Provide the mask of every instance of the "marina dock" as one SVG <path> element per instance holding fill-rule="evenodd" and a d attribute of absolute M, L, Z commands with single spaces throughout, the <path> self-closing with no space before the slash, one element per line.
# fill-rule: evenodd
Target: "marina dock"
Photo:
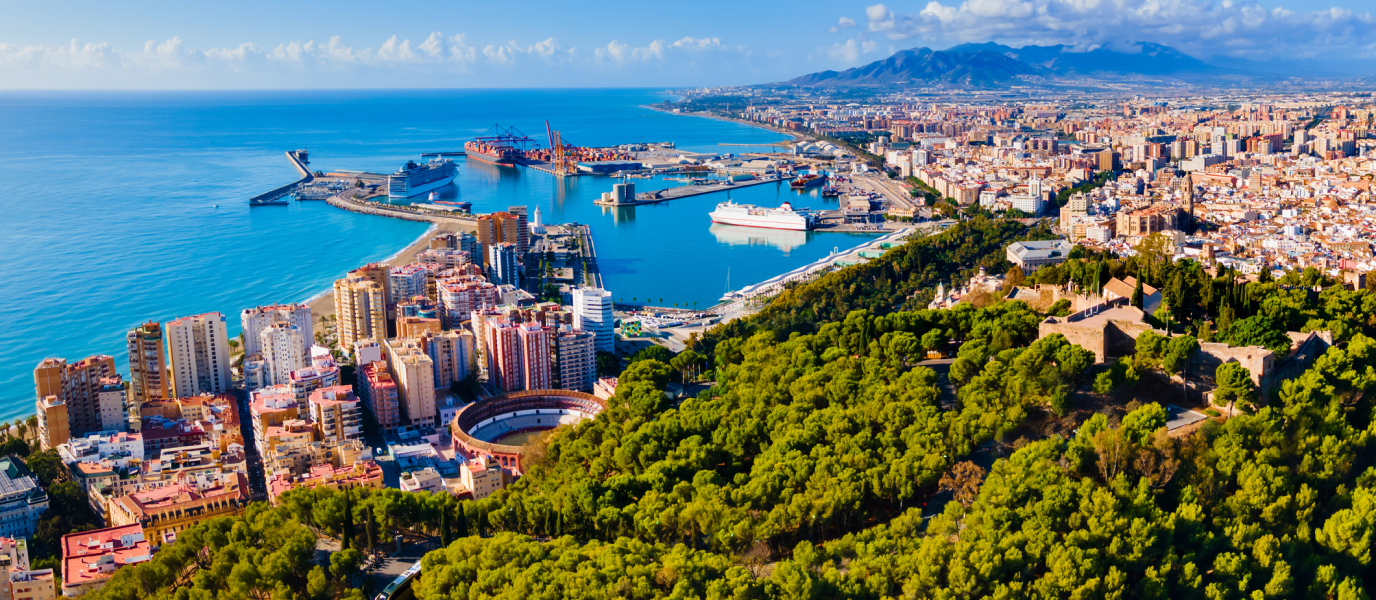
<path fill-rule="evenodd" d="M 315 178 L 307 166 L 308 162 L 308 154 L 306 150 L 286 151 L 287 157 L 302 176 L 299 180 L 274 189 L 268 192 L 250 198 L 249 202 L 250 206 L 285 205 L 289 202 L 282 199 L 290 194 L 300 185 L 308 183 Z"/>
<path fill-rule="evenodd" d="M 637 193 L 635 201 L 612 203 L 594 202 L 602 206 L 614 206 L 621 207 L 654 204 L 701 195 L 772 183 L 785 183 L 794 177 L 777 177 L 740 182 L 724 182 L 702 185 L 691 185 L 669 188 L 652 192 Z"/>
<path fill-rule="evenodd" d="M 861 254 L 870 251 L 881 251 L 902 243 L 911 235 L 928 235 L 940 232 L 953 225 L 954 221 L 936 221 L 908 227 L 879 237 L 845 251 L 836 250 L 826 257 L 769 279 L 726 294 L 723 302 L 707 310 L 724 316 L 722 322 L 754 312 L 749 306 L 751 300 L 767 297 L 782 291 L 785 285 L 792 282 L 808 280 L 828 271 L 833 267 L 844 266 L 865 262 L 869 259 Z"/>

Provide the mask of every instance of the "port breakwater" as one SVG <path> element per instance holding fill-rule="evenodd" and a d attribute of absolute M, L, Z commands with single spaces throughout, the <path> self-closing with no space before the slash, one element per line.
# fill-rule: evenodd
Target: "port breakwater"
<path fill-rule="evenodd" d="M 332 206 L 353 212 L 413 221 L 456 224 L 463 228 L 476 231 L 477 225 L 477 217 L 472 215 L 461 215 L 422 210 L 400 205 L 385 205 L 381 203 L 366 201 L 366 198 L 357 198 L 360 190 L 356 188 L 328 197 L 327 202 Z"/>
<path fill-rule="evenodd" d="M 302 177 L 294 182 L 281 186 L 270 191 L 253 197 L 249 201 L 250 205 L 268 205 L 289 194 L 299 186 L 310 182 L 315 178 L 307 166 L 307 152 L 304 150 L 286 151 L 286 155 Z"/>
<path fill-rule="evenodd" d="M 635 200 L 626 202 L 604 202 L 597 200 L 593 203 L 603 206 L 612 206 L 621 207 L 654 204 L 701 195 L 744 188 L 771 183 L 784 183 L 794 178 L 791 176 L 766 178 L 742 182 L 725 182 L 701 185 L 690 185 L 673 187 L 651 192 L 641 192 L 636 194 Z"/>

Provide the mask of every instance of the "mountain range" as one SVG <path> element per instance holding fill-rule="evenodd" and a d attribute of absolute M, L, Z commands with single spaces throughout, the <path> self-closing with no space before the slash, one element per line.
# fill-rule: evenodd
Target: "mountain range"
<path fill-rule="evenodd" d="M 900 51 L 887 58 L 843 71 L 825 71 L 802 76 L 784 83 L 793 85 L 823 87 L 840 87 L 914 84 L 971 87 L 1000 87 L 1029 76 L 1054 77 L 1148 76 L 1186 79 L 1205 76 L 1250 75 L 1245 71 L 1213 65 L 1168 46 L 1152 43 L 1122 42 L 1085 49 L 1067 45 L 1010 47 L 992 42 L 960 45 L 944 50 L 917 48 Z"/>

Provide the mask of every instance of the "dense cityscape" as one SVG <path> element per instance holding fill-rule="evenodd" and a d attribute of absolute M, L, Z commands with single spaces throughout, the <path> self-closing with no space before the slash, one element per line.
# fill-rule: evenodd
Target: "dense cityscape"
<path fill-rule="evenodd" d="M 195 50 L 148 40 L 141 54 L 104 45 L 14 46 L 0 25 L 0 80 L 0 132 L 35 150 L 0 148 L 0 176 L 69 170 L 66 154 L 90 152 L 91 203 L 74 200 L 56 226 L 49 206 L 12 198 L 2 247 L 16 262 L 8 366 L 24 375 L 14 422 L 0 423 L 0 600 L 472 600 L 492 598 L 908 599 L 920 598 L 1367 599 L 1376 589 L 1376 254 L 1376 114 L 1369 14 L 1334 8 L 1316 13 L 1192 2 L 1164 7 L 1141 2 L 1090 7 L 1035 0 L 1020 5 L 930 3 L 912 15 L 876 3 L 833 22 L 829 46 L 776 51 L 694 36 L 578 49 L 553 37 L 532 45 L 484 43 L 508 18 L 484 20 L 494 32 L 388 40 L 375 49 L 329 40 Z M 152 71 L 220 91 L 10 95 L 11 87 L 146 79 Z M 539 9 L 567 30 L 603 28 L 580 13 Z M 554 90 L 530 73 L 565 82 L 560 72 L 586 75 L 580 89 Z M 780 27 L 812 8 L 766 7 Z M 169 191 L 148 192 L 145 177 L 163 167 Z M 447 20 L 481 10 L 433 6 Z M 1118 37 L 1149 34 L 1188 49 Z M 778 82 L 686 87 L 743 78 Z M 656 92 L 661 76 L 689 83 Z"/>

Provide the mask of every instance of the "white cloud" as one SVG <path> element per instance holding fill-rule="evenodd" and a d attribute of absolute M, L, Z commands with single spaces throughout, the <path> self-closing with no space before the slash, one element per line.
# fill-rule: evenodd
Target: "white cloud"
<path fill-rule="evenodd" d="M 662 62 L 672 60 L 674 55 L 681 53 L 694 54 L 710 51 L 725 51 L 743 53 L 747 52 L 746 48 L 723 45 L 718 37 L 696 38 L 689 35 L 670 43 L 657 39 L 642 47 L 635 47 L 613 40 L 605 46 L 594 50 L 594 59 L 599 62 L 608 61 L 621 65 L 653 61 Z"/>
<path fill-rule="evenodd" d="M 520 53 L 520 49 L 515 44 L 514 40 L 503 46 L 490 45 L 484 46 L 483 53 L 487 58 L 489 63 L 504 65 L 515 63 L 516 55 Z"/>
<path fill-rule="evenodd" d="M 68 45 L 52 47 L 36 46 L 18 46 L 0 43 L 0 66 L 17 69 L 35 69 L 39 68 L 62 69 L 95 69 L 105 67 L 112 55 L 110 44 L 82 43 L 73 38 Z"/>
<path fill-rule="evenodd" d="M 465 34 L 458 34 L 450 38 L 449 59 L 457 61 L 471 63 L 476 61 L 477 48 L 467 43 Z"/>
<path fill-rule="evenodd" d="M 837 33 L 844 29 L 857 27 L 857 24 L 855 20 L 848 17 L 839 17 L 837 24 L 828 29 L 828 33 Z"/>
<path fill-rule="evenodd" d="M 841 44 L 834 44 L 826 49 L 826 53 L 833 59 L 845 63 L 854 63 L 859 57 L 860 53 L 860 49 L 855 40 L 853 39 Z"/>
<path fill-rule="evenodd" d="M 893 29 L 895 25 L 895 15 L 883 4 L 876 4 L 866 8 L 866 15 L 868 22 L 868 29 L 873 32 L 888 31 Z"/>
<path fill-rule="evenodd" d="M 159 70 L 174 69 L 183 65 L 183 60 L 186 54 L 182 49 L 183 40 L 179 37 L 173 37 L 160 44 L 151 40 L 146 42 L 141 53 L 123 55 L 121 60 L 124 64 L 146 69 Z"/>
<path fill-rule="evenodd" d="M 430 59 L 441 59 L 444 50 L 443 43 L 443 36 L 438 32 L 432 32 L 423 43 L 416 47 L 426 57 Z"/>
<path fill-rule="evenodd" d="M 1083 47 L 1134 40 L 1161 43 L 1201 56 L 1225 53 L 1263 58 L 1301 54 L 1336 54 L 1376 42 L 1376 18 L 1369 12 L 1361 13 L 1337 7 L 1305 14 L 1281 7 L 1266 9 L 1256 3 L 1202 0 L 964 0 L 958 4 L 931 0 L 919 12 L 899 15 L 880 3 L 866 8 L 866 30 L 897 40 L 919 39 L 928 43 L 1000 40 L 1011 45 L 1036 44 L 1065 44 Z"/>
<path fill-rule="evenodd" d="M 651 72 L 668 84 L 675 72 L 698 72 L 698 59 L 731 54 L 748 55 L 748 48 L 724 45 L 720 38 L 687 36 L 671 40 L 655 39 L 641 46 L 614 40 L 590 53 L 581 53 L 552 36 L 536 41 L 477 44 L 466 34 L 445 35 L 437 30 L 415 40 L 391 34 L 374 45 L 355 45 L 337 35 L 324 40 L 291 40 L 264 46 L 252 42 L 198 50 L 180 37 L 149 41 L 125 52 L 106 44 L 80 43 L 52 46 L 21 46 L 0 43 L 0 88 L 41 86 L 61 80 L 60 87 L 81 87 L 95 81 L 65 74 L 85 70 L 126 87 L 235 87 L 282 81 L 284 76 L 297 86 L 326 77 L 333 84 L 340 74 L 366 74 L 384 82 L 391 72 L 399 75 L 420 73 L 481 75 L 494 82 L 555 81 L 541 78 L 549 67 L 570 67 L 557 71 L 560 84 L 572 81 L 579 69 L 595 69 L 600 66 L 656 65 Z M 711 64 L 732 66 L 731 58 L 713 58 Z M 245 79 L 228 80 L 219 74 L 243 74 Z"/>
<path fill-rule="evenodd" d="M 378 60 L 403 62 L 416 60 L 418 57 L 411 48 L 409 39 L 398 42 L 398 36 L 394 35 L 378 48 L 376 55 Z"/>

